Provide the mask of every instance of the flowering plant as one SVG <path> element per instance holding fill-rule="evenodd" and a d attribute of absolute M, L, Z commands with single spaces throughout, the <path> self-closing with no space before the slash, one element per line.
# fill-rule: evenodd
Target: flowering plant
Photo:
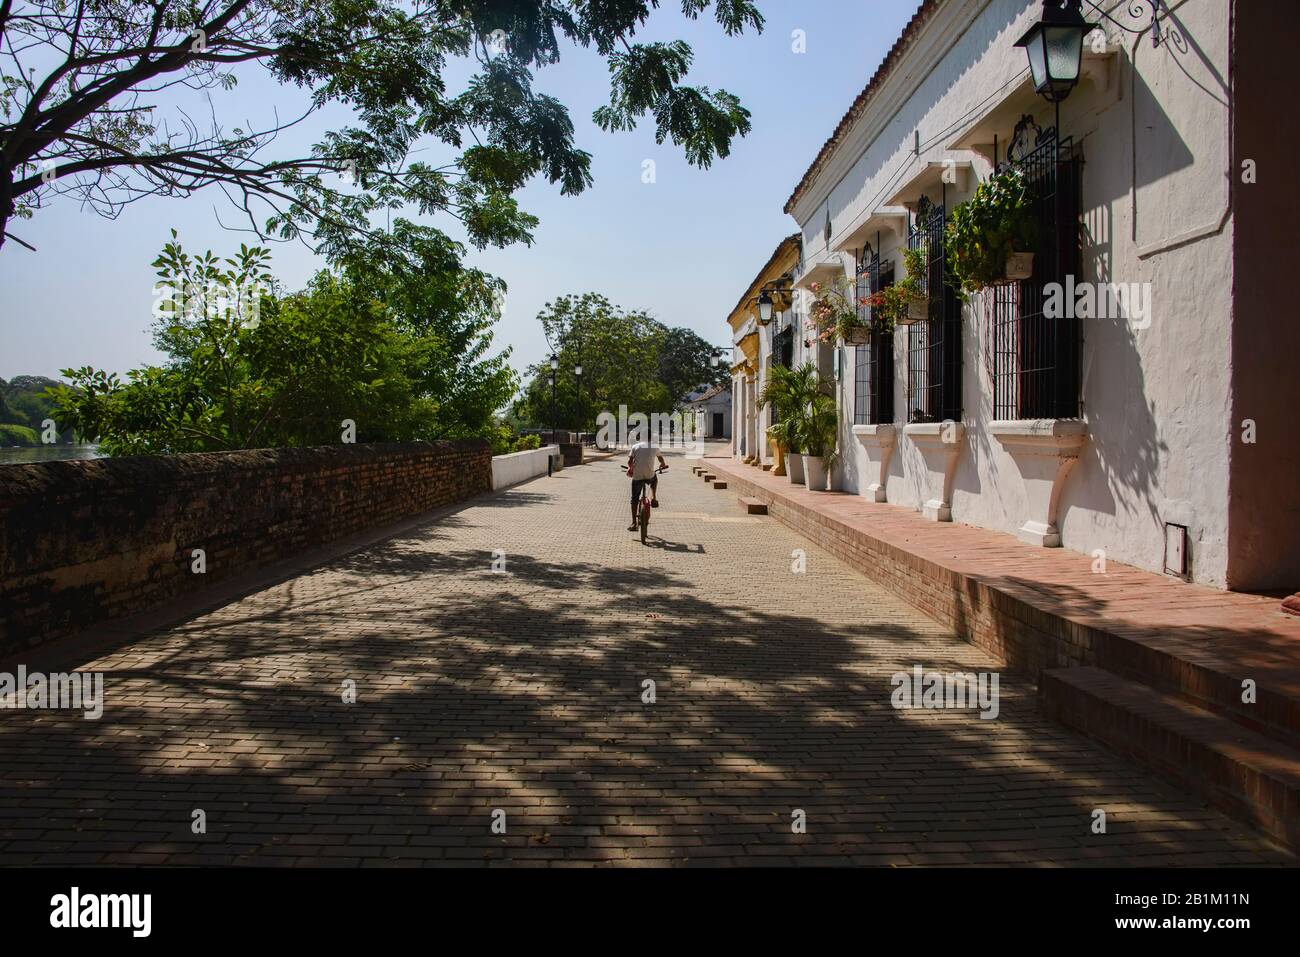
<path fill-rule="evenodd" d="M 810 317 L 817 332 L 816 339 L 823 342 L 830 341 L 837 337 L 848 338 L 853 331 L 868 326 L 860 318 L 858 307 L 867 305 L 867 299 L 863 297 L 855 300 L 853 288 L 846 278 L 840 277 L 835 280 L 831 286 L 824 289 L 819 283 L 811 283 L 809 287 L 815 298 L 810 309 Z"/>

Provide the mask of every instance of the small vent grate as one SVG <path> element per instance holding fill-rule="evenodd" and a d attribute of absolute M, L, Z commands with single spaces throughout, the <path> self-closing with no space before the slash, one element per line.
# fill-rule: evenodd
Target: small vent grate
<path fill-rule="evenodd" d="M 1188 531 L 1187 526 L 1165 523 L 1165 548 L 1164 569 L 1165 573 L 1184 579 L 1188 579 Z"/>

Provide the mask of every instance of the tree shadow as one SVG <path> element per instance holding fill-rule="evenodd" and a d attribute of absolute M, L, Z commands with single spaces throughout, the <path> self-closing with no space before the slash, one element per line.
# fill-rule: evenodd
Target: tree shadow
<path fill-rule="evenodd" d="M 836 614 L 802 614 L 715 594 L 684 571 L 593 561 L 557 563 L 533 554 L 508 555 L 505 573 L 492 572 L 488 553 L 473 549 L 434 551 L 440 540 L 411 533 L 344 557 L 267 594 L 153 635 L 96 664 L 106 669 L 107 710 L 99 723 L 61 712 L 9 712 L 0 731 L 0 863 L 359 864 L 585 861 L 856 863 L 1201 862 L 1209 855 L 1276 863 L 1251 836 L 1037 715 L 1031 690 L 1004 680 L 999 720 L 983 721 L 970 712 L 895 711 L 890 676 L 916 663 L 941 672 L 986 670 L 989 658 L 934 626 L 916 625 L 888 598 L 859 596 L 866 584 L 842 568 L 808 580 L 809 595 L 852 606 Z M 1092 807 L 1117 807 L 1105 840 L 1088 833 Z M 206 813 L 207 834 L 190 832 L 195 809 Z M 807 834 L 791 831 L 794 810 L 807 814 Z M 491 832 L 493 811 L 505 811 L 506 834 Z"/>

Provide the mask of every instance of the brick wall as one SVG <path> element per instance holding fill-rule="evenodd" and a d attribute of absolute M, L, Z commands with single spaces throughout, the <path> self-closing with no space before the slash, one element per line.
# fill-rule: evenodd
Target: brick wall
<path fill-rule="evenodd" d="M 328 542 L 457 502 L 490 490 L 491 451 L 485 441 L 384 444 L 55 462 L 0 467 L 0 656 L 105 620 L 151 608 L 177 595 Z M 206 574 L 191 571 L 193 549 L 205 550 Z"/>

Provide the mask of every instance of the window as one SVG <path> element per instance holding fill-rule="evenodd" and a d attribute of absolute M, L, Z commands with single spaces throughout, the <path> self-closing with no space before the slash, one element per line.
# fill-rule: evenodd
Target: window
<path fill-rule="evenodd" d="M 934 422 L 960 420 L 962 413 L 961 319 L 960 302 L 945 277 L 944 229 L 946 220 L 944 206 L 932 204 L 922 196 L 909 237 L 909 247 L 921 249 L 926 265 L 920 280 L 923 292 L 928 298 L 928 318 L 908 325 L 907 411 L 909 423 Z"/>
<path fill-rule="evenodd" d="M 1075 317 L 1048 318 L 1044 313 L 1045 289 L 1049 283 L 1065 283 L 1067 275 L 1078 275 L 1079 253 L 1078 229 L 1080 161 L 1069 138 L 1059 144 L 1054 130 L 1039 131 L 1034 146 L 1014 161 L 1024 172 L 1035 197 L 1039 239 L 1030 280 L 1001 284 L 992 288 L 993 314 L 986 361 L 992 371 L 994 419 L 1078 418 L 1079 327 Z M 1019 127 L 1015 142 L 1023 142 Z"/>
<path fill-rule="evenodd" d="M 868 343 L 855 346 L 854 424 L 879 424 L 892 422 L 894 415 L 894 337 L 892 333 L 873 333 Z M 892 261 L 882 264 L 878 252 L 870 251 L 859 261 L 856 292 L 859 300 L 894 283 L 894 265 Z M 858 304 L 859 318 L 865 322 L 870 320 L 869 307 Z"/>

